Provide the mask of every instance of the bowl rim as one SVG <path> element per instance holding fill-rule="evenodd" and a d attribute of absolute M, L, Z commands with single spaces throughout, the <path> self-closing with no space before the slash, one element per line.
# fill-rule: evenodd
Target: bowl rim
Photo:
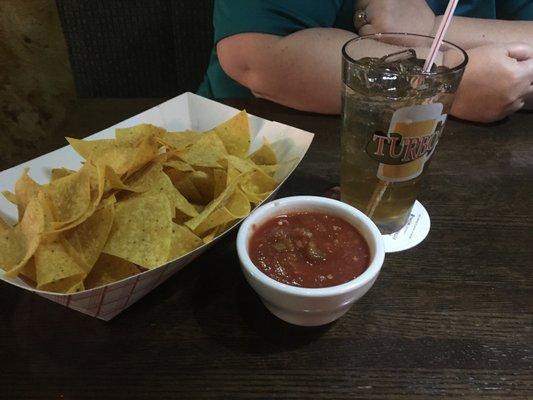
<path fill-rule="evenodd" d="M 316 196 L 292 196 L 274 200 L 259 207 L 255 210 L 244 220 L 239 229 L 236 244 L 238 254 L 242 267 L 257 280 L 272 289 L 292 295 L 315 298 L 326 297 L 345 294 L 356 290 L 372 281 L 379 273 L 384 262 L 385 252 L 384 241 L 378 228 L 366 215 L 359 210 L 343 202 L 328 198 Z M 276 209 L 281 205 L 302 206 L 302 211 L 311 205 L 320 205 L 330 209 L 340 209 L 351 214 L 354 218 L 350 223 L 354 220 L 361 221 L 362 225 L 374 242 L 375 248 L 375 253 L 370 264 L 364 272 L 356 278 L 342 284 L 323 288 L 307 288 L 294 286 L 280 282 L 266 275 L 251 261 L 248 251 L 248 242 L 252 228 L 259 218 L 276 216 Z"/>

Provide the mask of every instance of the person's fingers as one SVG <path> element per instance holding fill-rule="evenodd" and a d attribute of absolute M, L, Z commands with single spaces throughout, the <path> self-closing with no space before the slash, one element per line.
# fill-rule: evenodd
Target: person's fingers
<path fill-rule="evenodd" d="M 507 49 L 507 55 L 512 58 L 516 59 L 518 61 L 524 61 L 528 60 L 533 59 L 533 46 L 529 45 L 525 43 L 511 43 L 506 45 Z"/>
<path fill-rule="evenodd" d="M 361 36 L 373 34 L 377 33 L 377 32 L 373 26 L 372 24 L 367 24 L 363 26 L 358 30 L 358 34 Z"/>
<path fill-rule="evenodd" d="M 373 14 L 372 10 L 373 8 L 370 0 L 366 1 L 359 1 L 357 7 L 355 8 L 354 21 L 354 25 L 359 35 L 363 35 L 368 33 L 361 33 L 361 28 L 368 25 L 372 23 L 372 18 Z"/>

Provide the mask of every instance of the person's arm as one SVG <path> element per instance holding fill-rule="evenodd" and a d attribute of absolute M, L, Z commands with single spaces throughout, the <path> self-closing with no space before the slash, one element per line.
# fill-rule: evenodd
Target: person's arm
<path fill-rule="evenodd" d="M 251 89 L 255 95 L 300 110 L 332 114 L 339 114 L 341 106 L 341 46 L 354 35 L 348 32 L 334 29 L 320 28 L 300 31 L 284 38 L 272 35 L 250 33 L 231 36 L 219 42 L 217 50 L 222 67 L 234 79 Z M 522 108 L 530 108 L 533 104 L 533 47 L 525 44 L 514 44 L 482 46 L 468 51 L 470 59 L 454 102 L 451 114 L 457 117 L 477 122 L 491 122 L 502 118 Z"/>
<path fill-rule="evenodd" d="M 460 85 L 456 93 L 451 112 L 455 117 L 480 122 L 490 122 L 498 120 L 518 110 L 531 108 L 533 101 L 533 46 L 521 43 L 513 43 L 510 44 L 487 45 L 468 50 L 469 62 L 465 71 Z"/>
<path fill-rule="evenodd" d="M 410 32 L 434 36 L 442 20 L 442 16 L 435 16 L 425 0 L 357 0 L 356 9 L 365 11 L 369 23 L 361 27 L 358 32 L 361 35 L 383 32 Z M 531 43 L 533 36 L 533 21 L 515 21 L 493 20 L 454 16 L 446 34 L 445 39 L 466 49 L 492 44 L 503 44 L 515 42 Z"/>
<path fill-rule="evenodd" d="M 299 110 L 332 114 L 339 114 L 341 106 L 341 51 L 343 44 L 357 35 L 353 33 L 335 28 L 313 28 L 299 31 L 284 37 L 274 35 L 257 33 L 246 33 L 234 35 L 221 40 L 217 45 L 217 54 L 222 67 L 229 76 L 250 89 L 255 96 L 267 99 Z"/>

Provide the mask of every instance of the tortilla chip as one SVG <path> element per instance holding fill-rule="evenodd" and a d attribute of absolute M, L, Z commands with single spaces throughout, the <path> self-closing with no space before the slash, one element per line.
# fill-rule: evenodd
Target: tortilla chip
<path fill-rule="evenodd" d="M 268 177 L 272 177 L 277 170 L 278 170 L 280 166 L 279 164 L 269 165 L 259 165 L 255 164 L 252 160 L 248 159 L 241 159 L 237 157 L 233 156 L 227 156 L 228 165 L 234 168 L 241 173 L 246 173 L 256 171 L 258 171 L 263 174 L 268 175 Z"/>
<path fill-rule="evenodd" d="M 190 178 L 190 173 L 186 173 L 175 170 L 170 170 L 166 172 L 169 177 L 174 185 L 178 190 L 189 202 L 194 203 L 200 203 L 204 202 L 204 198 L 193 183 Z"/>
<path fill-rule="evenodd" d="M 77 293 L 82 291 L 85 290 L 84 284 L 82 280 L 80 280 L 80 281 L 76 283 L 68 289 L 67 290 L 65 293 L 70 294 Z"/>
<path fill-rule="evenodd" d="M 3 229 L 0 233 L 0 267 L 5 270 L 9 270 L 13 268 L 21 262 L 26 254 L 27 250 L 26 243 L 26 239 L 23 233 L 20 229 L 10 227 Z"/>
<path fill-rule="evenodd" d="M 41 186 L 32 179 L 28 174 L 29 168 L 25 168 L 20 179 L 16 182 L 15 187 L 15 193 L 17 200 L 16 205 L 17 203 L 18 210 L 19 220 L 23 217 L 25 209 L 28 204 L 32 198 L 36 197 L 38 192 L 41 190 Z"/>
<path fill-rule="evenodd" d="M 52 210 L 54 217 L 54 221 L 63 224 L 67 224 L 81 217 L 86 212 L 89 207 L 91 198 L 90 187 L 90 175 L 88 167 L 83 167 L 80 171 L 66 176 L 62 178 L 58 179 L 43 187 L 44 190 L 51 202 Z"/>
<path fill-rule="evenodd" d="M 243 193 L 245 194 L 251 204 L 257 205 L 266 199 L 271 193 L 271 192 L 260 193 L 256 193 L 250 192 L 245 189 L 243 189 Z"/>
<path fill-rule="evenodd" d="M 28 262 L 20 269 L 19 274 L 20 275 L 30 280 L 33 284 L 34 285 L 36 285 L 36 272 L 34 259 L 33 257 L 28 260 Z"/>
<path fill-rule="evenodd" d="M 220 138 L 229 154 L 239 157 L 246 157 L 248 154 L 250 143 L 250 130 L 248 120 L 248 116 L 245 110 L 243 110 L 233 117 L 209 131 L 208 134 L 214 132 Z"/>
<path fill-rule="evenodd" d="M 143 141 L 135 147 L 133 154 L 130 154 L 130 159 L 129 166 L 126 162 L 127 168 L 126 176 L 129 176 L 140 168 L 145 165 L 150 161 L 158 156 L 159 149 L 159 145 L 152 137 Z M 116 172 L 120 174 L 120 170 L 115 169 Z"/>
<path fill-rule="evenodd" d="M 177 210 L 175 215 L 173 219 L 173 222 L 180 225 L 184 224 L 187 221 L 191 219 L 191 217 Z"/>
<path fill-rule="evenodd" d="M 211 232 L 202 238 L 203 243 L 206 244 L 210 243 L 215 237 L 217 234 L 216 228 L 214 228 Z"/>
<path fill-rule="evenodd" d="M 177 209 L 189 216 L 193 217 L 199 214 L 189 202 L 176 188 L 168 176 L 162 170 L 162 164 L 154 164 L 144 171 L 142 175 L 137 176 L 136 180 L 130 184 L 133 189 L 140 188 L 146 190 L 146 193 L 152 194 L 163 193 L 167 196 L 171 203 L 172 207 L 172 213 L 174 216 L 174 210 Z"/>
<path fill-rule="evenodd" d="M 140 124 L 135 126 L 124 128 L 115 128 L 115 136 L 118 143 L 122 143 L 137 144 L 147 139 L 155 139 L 162 138 L 166 134 L 166 130 L 162 128 L 155 126 L 151 124 Z"/>
<path fill-rule="evenodd" d="M 190 165 L 182 161 L 178 160 L 167 160 L 164 164 L 165 167 L 169 167 L 177 170 L 183 172 L 190 172 L 194 171 L 194 168 Z"/>
<path fill-rule="evenodd" d="M 160 142 L 168 147 L 170 151 L 175 150 L 181 151 L 185 149 L 195 143 L 200 137 L 200 133 L 193 131 L 185 131 L 181 132 L 167 132 L 161 139 L 160 137 Z"/>
<path fill-rule="evenodd" d="M 217 209 L 207 216 L 194 230 L 197 235 L 201 236 L 215 227 L 224 226 L 235 220 L 248 216 L 251 210 L 250 202 L 245 194 L 238 187 L 230 196 L 223 207 Z"/>
<path fill-rule="evenodd" d="M 112 190 L 130 190 L 129 186 L 123 183 L 122 179 L 121 179 L 109 165 L 104 165 L 105 175 L 105 183 L 104 192 L 106 193 Z"/>
<path fill-rule="evenodd" d="M 173 223 L 172 226 L 172 235 L 169 255 L 168 256 L 168 260 L 171 261 L 197 248 L 203 244 L 202 240 L 187 228 L 184 226 Z"/>
<path fill-rule="evenodd" d="M 54 225 L 54 217 L 52 209 L 51 201 L 48 195 L 43 191 L 38 193 L 37 198 L 43 211 L 44 225 L 43 234 L 40 240 L 47 241 L 53 241 L 57 235 Z"/>
<path fill-rule="evenodd" d="M 258 204 L 267 198 L 277 186 L 276 181 L 271 177 L 260 170 L 257 170 L 250 173 L 244 174 L 240 187 L 243 192 L 251 203 Z"/>
<path fill-rule="evenodd" d="M 91 173 L 90 185 L 91 189 L 91 203 L 89 208 L 89 212 L 94 212 L 102 198 L 104 193 L 105 185 L 106 171 L 105 166 L 98 165 L 92 166 Z"/>
<path fill-rule="evenodd" d="M 87 141 L 67 138 L 72 147 L 83 157 L 96 165 L 108 165 L 120 176 L 124 175 L 129 176 L 153 159 L 158 155 L 159 146 L 154 138 L 149 137 L 137 143 L 126 141 L 120 142 L 110 139 Z"/>
<path fill-rule="evenodd" d="M 41 235 L 44 229 L 44 211 L 38 198 L 33 198 L 28 205 L 21 221 L 15 228 L 7 234 L 0 234 L 0 266 L 6 270 L 6 276 L 15 277 L 34 254 L 40 243 L 41 239 Z"/>
<path fill-rule="evenodd" d="M 228 154 L 223 143 L 217 134 L 212 132 L 199 135 L 199 139 L 195 141 L 192 145 L 184 150 L 175 153 L 180 159 L 191 165 L 199 167 L 220 167 L 219 160 L 223 159 Z"/>
<path fill-rule="evenodd" d="M 35 261 L 37 288 L 41 290 L 64 293 L 81 280 L 84 273 L 82 269 L 69 255 L 60 242 L 59 241 L 41 244 L 35 253 L 34 259 Z"/>
<path fill-rule="evenodd" d="M 226 229 L 228 225 L 232 223 L 228 223 L 228 224 L 220 225 L 216 227 L 210 232 L 207 235 L 203 236 L 202 241 L 206 244 L 210 242 L 219 235 L 223 233 Z"/>
<path fill-rule="evenodd" d="M 86 211 L 78 218 L 68 223 L 55 222 L 45 224 L 47 228 L 45 231 L 46 235 L 55 234 L 68 230 L 79 225 L 92 215 L 100 205 L 103 194 L 105 182 L 105 171 L 104 166 L 95 166 L 90 163 L 86 163 L 82 169 L 83 170 L 87 170 L 89 176 L 90 198 L 89 204 Z M 51 204 L 51 201 L 47 202 Z"/>
<path fill-rule="evenodd" d="M 230 165 L 236 169 L 238 171 L 242 173 L 252 172 L 260 169 L 259 168 L 259 167 L 249 159 L 245 159 L 230 155 L 226 157 L 227 162 L 228 160 L 228 165 Z"/>
<path fill-rule="evenodd" d="M 13 227 L 1 218 L 0 219 L 0 233 L 4 232 L 12 228 Z"/>
<path fill-rule="evenodd" d="M 226 174 L 227 172 L 227 185 L 228 185 L 236 179 L 241 179 L 239 178 L 241 174 L 233 165 L 229 164 L 228 163 Z"/>
<path fill-rule="evenodd" d="M 119 257 L 149 269 L 157 267 L 166 261 L 169 253 L 172 229 L 172 211 L 170 201 L 164 193 L 143 193 L 117 203 L 114 222 L 107 242 L 104 248 L 105 253 Z"/>
<path fill-rule="evenodd" d="M 67 137 L 66 139 L 72 147 L 83 159 L 87 160 L 91 160 L 93 155 L 100 154 L 116 147 L 114 139 L 87 140 L 83 140 Z"/>
<path fill-rule="evenodd" d="M 149 191 L 154 185 L 154 181 L 157 181 L 162 170 L 163 166 L 159 163 L 151 163 L 144 168 L 138 171 L 133 175 L 126 181 L 126 185 L 133 190 L 141 193 Z"/>
<path fill-rule="evenodd" d="M 202 168 L 189 174 L 188 178 L 198 190 L 202 197 L 202 201 L 199 202 L 202 204 L 206 204 L 210 202 L 214 197 L 214 184 L 213 169 Z"/>
<path fill-rule="evenodd" d="M 223 207 L 215 210 L 210 214 L 193 230 L 196 235 L 202 236 L 214 228 L 225 224 L 236 219 L 236 217 L 229 212 L 226 207 Z"/>
<path fill-rule="evenodd" d="M 269 193 L 275 189 L 277 184 L 275 180 L 261 171 L 255 171 L 245 175 L 240 185 L 245 193 L 256 194 L 258 195 L 261 194 Z"/>
<path fill-rule="evenodd" d="M 104 247 L 112 227 L 114 218 L 114 204 L 111 203 L 106 206 L 93 213 L 86 221 L 74 228 L 64 233 L 63 240 L 66 242 L 65 247 L 69 254 L 82 268 L 85 276 L 89 273 L 98 259 Z"/>
<path fill-rule="evenodd" d="M 18 204 L 17 196 L 14 193 L 7 191 L 3 191 L 2 194 L 8 201 L 15 205 L 19 205 Z"/>
<path fill-rule="evenodd" d="M 205 207 L 205 205 L 196 204 L 192 204 L 194 208 L 195 208 L 198 213 L 202 212 Z"/>
<path fill-rule="evenodd" d="M 193 171 L 180 171 L 176 169 L 165 167 L 164 172 L 168 175 L 175 187 L 178 182 L 187 177 L 189 177 L 192 172 Z"/>
<path fill-rule="evenodd" d="M 108 204 L 102 204 L 102 200 L 105 188 L 106 180 L 106 174 L 105 166 L 101 165 L 93 165 L 88 163 L 84 166 L 90 170 L 90 201 L 89 206 L 85 214 L 73 224 L 69 224 L 72 228 L 84 222 L 88 218 L 99 208 Z M 112 199 L 114 204 L 115 200 L 113 196 L 107 200 L 109 201 Z"/>
<path fill-rule="evenodd" d="M 226 187 L 228 183 L 227 172 L 221 169 L 214 169 L 213 172 L 213 198 L 217 197 L 223 192 Z"/>
<path fill-rule="evenodd" d="M 261 165 L 274 165 L 278 163 L 277 157 L 272 147 L 268 142 L 269 141 L 264 140 L 263 145 L 257 150 L 248 157 L 256 164 Z"/>
<path fill-rule="evenodd" d="M 280 166 L 279 164 L 274 164 L 276 165 L 258 165 L 258 168 L 263 172 L 268 175 L 268 176 L 273 177 L 278 170 L 279 170 Z"/>
<path fill-rule="evenodd" d="M 200 214 L 185 223 L 188 228 L 194 231 L 209 215 L 217 209 L 223 207 L 225 203 L 228 199 L 234 192 L 238 183 L 239 183 L 241 178 L 235 178 L 226 188 L 223 192 L 206 206 Z"/>
<path fill-rule="evenodd" d="M 172 200 L 174 208 L 182 212 L 191 217 L 198 215 L 198 213 L 193 205 L 175 188 L 174 188 Z M 168 177 L 164 180 L 168 179 L 169 184 L 172 185 Z"/>
<path fill-rule="evenodd" d="M 66 168 L 55 168 L 51 170 L 51 181 L 55 181 L 56 180 L 72 174 L 77 172 Z"/>
<path fill-rule="evenodd" d="M 116 196 L 114 194 L 104 198 L 103 197 L 97 208 L 97 211 L 108 206 L 112 204 L 115 205 L 117 202 Z"/>
<path fill-rule="evenodd" d="M 141 272 L 137 266 L 129 261 L 103 253 L 98 259 L 91 272 L 86 278 L 84 282 L 86 290 L 109 284 L 140 273 Z"/>
<path fill-rule="evenodd" d="M 229 198 L 226 204 L 225 203 L 225 208 L 233 215 L 235 219 L 243 218 L 249 215 L 251 210 L 250 202 L 245 194 L 241 189 L 237 188 L 234 192 Z"/>

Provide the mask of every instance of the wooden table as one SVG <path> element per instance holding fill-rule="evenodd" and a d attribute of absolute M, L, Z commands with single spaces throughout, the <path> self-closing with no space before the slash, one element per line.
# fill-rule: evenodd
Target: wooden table
<path fill-rule="evenodd" d="M 234 246 L 234 234 L 110 322 L 95 320 L 0 281 L 0 397 L 7 399 L 199 399 L 273 398 L 374 399 L 487 398 L 524 399 L 533 397 L 532 352 L 532 214 L 533 114 L 518 114 L 498 124 L 481 126 L 450 120 L 419 197 L 431 215 L 432 229 L 425 242 L 410 251 L 388 255 L 376 286 L 340 320 L 326 327 L 308 329 L 293 327 L 278 320 L 267 311 L 241 275 Z M 315 140 L 302 164 L 283 187 L 278 195 L 321 194 L 339 181 L 339 118 L 295 112 L 260 100 L 228 102 L 260 116 L 316 132 Z M 60 133 L 41 143 L 9 150 L 17 156 L 0 165 L 3 169 L 61 145 L 61 134 L 83 137 L 159 102 L 151 100 L 83 100 Z"/>

